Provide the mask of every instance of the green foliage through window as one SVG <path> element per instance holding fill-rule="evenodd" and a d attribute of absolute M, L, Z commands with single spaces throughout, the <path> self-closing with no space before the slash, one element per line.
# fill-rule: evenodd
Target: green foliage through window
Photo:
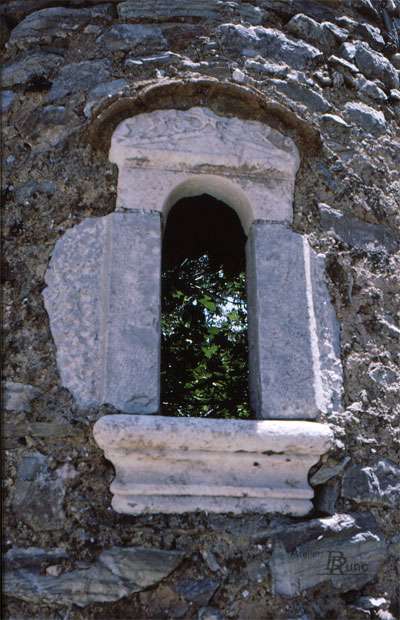
<path fill-rule="evenodd" d="M 247 320 L 245 286 L 244 260 L 237 261 L 233 269 L 231 261 L 216 257 L 212 247 L 203 247 L 206 251 L 199 256 L 199 246 L 196 251 L 181 250 L 192 256 L 177 259 L 176 251 L 172 261 L 164 256 L 162 287 L 163 310 L 161 375 L 162 379 L 162 415 L 223 418 L 249 418 L 247 356 Z M 243 249 L 236 244 L 237 254 L 245 250 L 242 238 Z M 166 238 L 166 252 L 171 241 Z"/>

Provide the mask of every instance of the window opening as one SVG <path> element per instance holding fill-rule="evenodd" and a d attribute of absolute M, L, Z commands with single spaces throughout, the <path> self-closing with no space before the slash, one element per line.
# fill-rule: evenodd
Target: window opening
<path fill-rule="evenodd" d="M 162 305 L 161 408 L 162 415 L 220 418 L 253 418 L 250 411 L 248 392 L 248 365 L 247 318 L 245 284 L 245 234 L 235 211 L 224 203 L 204 193 L 203 195 L 179 200 L 169 213 L 163 242 Z"/>

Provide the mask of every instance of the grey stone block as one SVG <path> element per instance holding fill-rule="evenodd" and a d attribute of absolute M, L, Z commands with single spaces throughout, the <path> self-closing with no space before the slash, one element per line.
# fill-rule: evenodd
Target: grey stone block
<path fill-rule="evenodd" d="M 306 240 L 279 224 L 254 223 L 251 229 L 247 246 L 249 343 L 250 398 L 258 418 L 313 419 L 319 411 L 339 410 L 342 388 L 342 374 L 339 356 L 339 329 L 325 281 L 323 262 L 309 247 Z"/>
<path fill-rule="evenodd" d="M 54 38 L 64 38 L 80 29 L 92 20 L 99 18 L 110 20 L 112 17 L 112 11 L 109 6 L 87 8 L 89 9 L 78 9 L 59 7 L 46 8 L 33 12 L 26 17 L 12 30 L 9 42 L 10 45 L 15 45 L 21 49 L 26 49 L 29 47 L 40 44 L 48 44 L 52 43 Z"/>
<path fill-rule="evenodd" d="M 105 100 L 109 97 L 118 93 L 122 91 L 128 87 L 128 82 L 124 79 L 112 80 L 114 81 L 107 82 L 96 87 L 89 92 L 86 105 L 84 109 L 84 113 L 87 118 L 91 118 L 92 112 L 92 108 L 96 105 Z"/>
<path fill-rule="evenodd" d="M 318 49 L 302 41 L 296 41 L 289 38 L 278 30 L 273 28 L 266 28 L 259 26 L 246 28 L 244 25 L 224 24 L 219 27 L 218 32 L 222 46 L 231 49 L 249 57 L 253 57 L 260 55 L 274 61 L 283 62 L 296 69 L 303 70 L 312 66 L 324 56 Z"/>
<path fill-rule="evenodd" d="M 336 47 L 337 41 L 344 42 L 348 37 L 348 31 L 342 29 L 330 22 L 324 22 L 321 24 L 309 17 L 303 14 L 298 14 L 292 18 L 286 27 L 289 33 L 300 39 L 304 40 L 320 49 L 326 53 L 332 53 Z"/>
<path fill-rule="evenodd" d="M 352 43 L 343 43 L 338 51 L 346 60 L 354 62 L 362 73 L 370 80 L 380 80 L 385 84 L 387 88 L 398 88 L 399 84 L 399 79 L 396 70 L 390 61 L 381 53 L 371 49 L 368 44 L 360 41 Z"/>
<path fill-rule="evenodd" d="M 3 113 L 8 110 L 17 94 L 9 90 L 5 90 L 1 92 L 1 109 L 2 113 Z"/>
<path fill-rule="evenodd" d="M 69 231 L 57 242 L 46 278 L 47 288 L 43 293 L 53 335 L 57 348 L 57 359 L 63 385 L 69 389 L 81 407 L 97 407 L 104 403 L 109 403 L 127 413 L 155 413 L 159 407 L 160 291 L 160 253 L 161 241 L 160 218 L 158 214 L 138 212 L 116 213 L 97 219 L 88 219 Z"/>
<path fill-rule="evenodd" d="M 18 56 L 16 60 L 9 61 L 2 66 L 2 83 L 3 87 L 12 87 L 18 84 L 25 84 L 34 77 L 46 77 L 52 73 L 55 68 L 63 61 L 62 56 L 56 54 L 39 51 L 27 52 Z"/>
<path fill-rule="evenodd" d="M 127 21 L 140 21 L 144 19 L 160 22 L 165 21 L 174 21 L 177 19 L 193 18 L 202 19 L 221 19 L 222 17 L 233 18 L 239 16 L 244 20 L 254 24 L 260 24 L 262 20 L 262 10 L 248 3 L 235 1 L 226 2 L 219 0 L 203 0 L 199 3 L 198 0 L 186 0 L 182 2 L 178 0 L 157 0 L 156 4 L 153 0 L 127 0 L 129 1 L 119 3 L 117 8 L 120 18 Z"/>
<path fill-rule="evenodd" d="M 41 393 L 40 390 L 30 385 L 24 384 L 18 382 L 4 381 L 2 383 L 3 397 L 3 405 L 6 410 L 10 410 L 27 413 L 31 413 L 31 400 L 38 397 Z"/>
<path fill-rule="evenodd" d="M 343 477 L 342 486 L 342 496 L 358 503 L 366 502 L 380 506 L 398 507 L 400 500 L 400 468 L 388 459 L 380 458 L 370 466 L 364 466 L 355 463 L 350 466 Z"/>
<path fill-rule="evenodd" d="M 109 29 L 97 39 L 97 44 L 109 52 L 120 51 L 131 51 L 141 46 L 147 48 L 160 48 L 166 46 L 167 42 L 160 27 L 153 24 L 116 24 Z"/>
<path fill-rule="evenodd" d="M 383 113 L 360 102 L 349 102 L 344 105 L 345 112 L 348 118 L 352 122 L 359 126 L 368 133 L 383 134 L 386 130 L 386 121 Z"/>
<path fill-rule="evenodd" d="M 322 227 L 326 230 L 332 230 L 338 238 L 351 246 L 369 251 L 384 251 L 389 253 L 393 252 L 397 249 L 398 245 L 394 231 L 386 226 L 372 224 L 364 221 L 354 216 L 344 214 L 334 209 L 323 203 L 319 203 L 320 222 Z"/>
<path fill-rule="evenodd" d="M 103 551 L 94 563 L 79 562 L 80 567 L 57 576 L 42 576 L 41 571 L 41 564 L 45 562 L 59 563 L 68 557 L 64 551 L 59 549 L 48 551 L 32 547 L 25 549 L 13 548 L 4 555 L 5 573 L 3 584 L 4 593 L 28 602 L 46 601 L 70 606 L 72 604 L 82 607 L 95 603 L 116 601 L 155 584 L 175 570 L 182 560 L 184 554 L 179 551 L 169 551 L 136 547 L 116 547 Z"/>
<path fill-rule="evenodd" d="M 322 112 L 326 112 L 332 107 L 327 100 L 315 90 L 304 84 L 296 83 L 291 83 L 284 80 L 270 80 L 276 90 L 289 98 L 306 106 L 313 111 Z"/>
<path fill-rule="evenodd" d="M 373 519 L 370 515 L 364 513 L 360 515 L 345 515 L 337 514 L 329 518 L 317 519 L 295 525 L 277 529 L 274 534 L 275 539 L 273 552 L 268 564 L 272 574 L 275 592 L 282 595 L 293 596 L 308 588 L 329 580 L 335 588 L 343 592 L 360 588 L 374 578 L 381 564 L 387 558 L 387 546 Z"/>
<path fill-rule="evenodd" d="M 67 95 L 82 91 L 88 90 L 107 80 L 110 76 L 112 72 L 112 68 L 111 61 L 107 58 L 104 59 L 85 61 L 70 64 L 62 67 L 53 83 L 52 87 L 48 94 L 48 101 L 54 101 Z"/>

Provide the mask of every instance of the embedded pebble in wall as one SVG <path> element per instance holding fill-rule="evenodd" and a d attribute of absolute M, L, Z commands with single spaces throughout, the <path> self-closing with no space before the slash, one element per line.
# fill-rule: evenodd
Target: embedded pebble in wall
<path fill-rule="evenodd" d="M 384 458 L 379 458 L 369 466 L 355 463 L 351 465 L 346 471 L 342 483 L 342 496 L 352 500 L 357 503 L 366 502 L 380 506 L 395 507 L 399 505 L 400 497 L 400 469 L 396 464 L 389 460 Z"/>
<path fill-rule="evenodd" d="M 31 412 L 31 400 L 38 397 L 41 393 L 41 391 L 33 386 L 11 381 L 4 381 L 2 385 L 3 403 L 3 407 L 8 410 L 29 413 Z"/>

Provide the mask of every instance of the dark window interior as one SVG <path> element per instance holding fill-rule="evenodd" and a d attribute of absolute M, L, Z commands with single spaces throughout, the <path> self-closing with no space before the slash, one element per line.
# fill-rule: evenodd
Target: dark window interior
<path fill-rule="evenodd" d="M 169 214 L 163 241 L 162 310 L 162 359 L 161 363 L 162 415 L 222 418 L 251 418 L 248 394 L 248 378 L 247 319 L 245 285 L 245 247 L 246 237 L 236 212 L 225 204 L 208 195 L 182 199 L 174 205 Z"/>

